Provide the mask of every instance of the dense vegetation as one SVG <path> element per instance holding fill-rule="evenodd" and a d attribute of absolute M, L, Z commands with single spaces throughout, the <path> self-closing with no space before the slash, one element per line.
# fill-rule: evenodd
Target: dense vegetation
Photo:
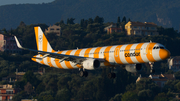
<path fill-rule="evenodd" d="M 18 101 L 23 98 L 36 98 L 40 101 L 95 101 L 146 101 L 153 101 L 151 100 L 160 101 L 166 101 L 174 99 L 176 93 L 179 93 L 180 85 L 180 72 L 175 73 L 177 80 L 173 81 L 168 81 L 163 89 L 159 88 L 151 79 L 144 79 L 137 83 L 136 84 L 136 80 L 139 74 L 145 75 L 149 75 L 149 66 L 146 64 L 142 66 L 145 67 L 141 73 L 130 73 L 123 69 L 118 67 L 115 71 L 118 76 L 114 79 L 109 79 L 106 74 L 110 72 L 110 68 L 106 68 L 98 69 L 93 71 L 89 71 L 89 76 L 85 78 L 78 76 L 79 70 L 65 70 L 47 67 L 36 63 L 31 61 L 29 57 L 37 53 L 28 52 L 24 50 L 22 55 L 15 54 L 11 55 L 12 54 L 0 53 L 0 65 L 1 69 L 0 76 L 1 77 L 13 76 L 17 67 L 21 71 L 26 71 L 26 73 L 21 80 L 14 83 L 14 87 L 21 88 L 22 91 L 17 94 L 13 97 L 13 101 Z M 180 33 L 178 33 L 172 28 L 168 28 L 158 27 L 158 31 L 160 35 L 154 36 L 143 36 L 139 37 L 131 36 L 126 36 L 125 31 L 118 33 L 107 34 L 103 29 L 112 23 L 104 23 L 104 18 L 97 16 L 93 19 L 91 18 L 87 20 L 85 19 L 81 19 L 80 24 L 74 22 L 74 18 L 67 19 L 67 24 L 62 20 L 54 24 L 62 26 L 62 34 L 59 38 L 54 34 L 46 34 L 47 38 L 52 46 L 56 50 L 61 50 L 78 48 L 93 47 L 99 46 L 120 44 L 142 42 L 148 42 L 150 41 L 162 43 L 167 48 L 168 48 L 173 56 L 180 55 L 179 51 L 180 45 Z M 18 28 L 7 31 L 3 28 L 4 34 L 15 35 L 22 40 L 23 46 L 29 48 L 36 49 L 35 39 L 33 26 L 40 26 L 44 30 L 49 26 L 45 25 L 47 24 L 25 25 L 22 21 L 18 27 Z M 157 74 L 162 73 L 172 73 L 172 71 L 168 71 L 168 67 L 165 61 L 161 62 L 155 63 L 154 67 Z M 32 72 L 42 68 L 46 68 L 46 73 L 43 75 L 35 74 Z M 125 16 L 121 21 L 118 20 L 117 24 L 123 26 L 126 24 Z M 6 84 L 7 82 L 2 81 L 1 84 Z"/>
<path fill-rule="evenodd" d="M 76 22 L 80 21 L 81 17 L 86 19 L 90 18 L 94 18 L 97 15 L 102 16 L 106 19 L 105 22 L 115 22 L 117 16 L 125 16 L 129 18 L 133 21 L 148 22 L 154 22 L 159 25 L 162 25 L 168 27 L 174 27 L 177 31 L 177 28 L 179 30 L 180 19 L 179 21 L 180 15 L 180 1 L 178 0 L 156 0 L 158 1 L 150 0 L 113 0 L 114 1 L 106 0 L 55 0 L 54 2 L 45 4 L 46 3 L 40 4 L 26 4 L 12 5 L 0 6 L 0 29 L 5 28 L 16 28 L 20 21 L 23 21 L 28 24 L 37 23 L 45 23 L 49 25 L 54 23 L 60 20 L 61 19 L 65 20 L 70 17 L 75 18 L 76 18 Z"/>

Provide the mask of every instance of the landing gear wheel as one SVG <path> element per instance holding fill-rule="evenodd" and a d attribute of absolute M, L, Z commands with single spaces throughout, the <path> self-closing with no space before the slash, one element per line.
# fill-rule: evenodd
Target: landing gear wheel
<path fill-rule="evenodd" d="M 82 71 L 81 70 L 79 74 L 82 78 L 84 76 L 84 72 Z"/>
<path fill-rule="evenodd" d="M 109 73 L 108 76 L 108 78 L 110 78 L 114 79 L 116 76 L 116 74 L 114 73 Z"/>
<path fill-rule="evenodd" d="M 87 77 L 88 76 L 88 72 L 86 71 L 80 71 L 79 75 L 82 77 Z"/>

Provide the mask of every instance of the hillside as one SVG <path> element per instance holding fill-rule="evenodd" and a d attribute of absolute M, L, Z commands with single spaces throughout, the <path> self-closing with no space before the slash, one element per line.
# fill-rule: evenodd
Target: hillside
<path fill-rule="evenodd" d="M 76 19 L 75 22 L 79 23 L 81 19 L 84 19 L 93 18 L 98 15 L 99 16 L 104 18 L 105 22 L 116 22 L 118 16 L 122 17 L 125 16 L 133 21 L 150 22 L 154 22 L 158 24 L 159 26 L 163 25 L 165 27 L 174 27 L 175 29 L 179 29 L 180 22 L 179 17 L 180 19 L 180 1 L 178 0 L 171 0 L 173 1 L 165 0 L 145 0 L 147 1 L 141 0 L 112 0 L 114 1 L 108 0 L 55 0 L 54 2 L 45 4 L 26 4 L 12 5 L 0 6 L 0 29 L 5 28 L 9 29 L 10 28 L 16 28 L 22 20 L 23 21 L 27 24 L 30 24 L 45 23 L 49 25 L 59 21 L 63 19 L 66 23 L 67 18 L 71 18 L 71 17 Z"/>

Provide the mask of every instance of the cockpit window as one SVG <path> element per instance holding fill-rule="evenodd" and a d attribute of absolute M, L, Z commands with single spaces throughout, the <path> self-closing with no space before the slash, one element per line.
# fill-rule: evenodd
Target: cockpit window
<path fill-rule="evenodd" d="M 160 46 L 160 49 L 164 49 L 164 47 Z"/>
<path fill-rule="evenodd" d="M 164 49 L 164 47 L 162 46 L 156 46 L 152 49 Z"/>

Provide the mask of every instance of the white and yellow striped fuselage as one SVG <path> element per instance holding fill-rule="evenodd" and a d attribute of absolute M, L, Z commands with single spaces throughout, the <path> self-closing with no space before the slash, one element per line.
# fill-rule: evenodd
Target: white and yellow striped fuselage
<path fill-rule="evenodd" d="M 101 64 L 100 66 L 111 66 L 127 64 L 137 64 L 150 62 L 154 62 L 166 59 L 170 56 L 170 52 L 162 45 L 158 43 L 149 42 L 147 43 L 141 43 L 131 44 L 119 45 L 109 46 L 90 48 L 80 49 L 68 50 L 55 52 L 52 50 L 48 50 L 54 53 L 60 54 L 71 55 L 89 58 L 100 59 L 104 60 Z M 78 64 L 75 62 L 70 61 L 66 61 L 66 60 L 61 62 L 61 59 L 57 59 L 52 57 L 45 57 L 42 59 L 32 58 L 33 61 L 52 67 L 60 68 L 65 69 L 70 69 L 83 68 L 82 65 Z M 42 57 L 42 55 L 38 54 L 40 55 L 33 56 L 36 57 Z"/>

